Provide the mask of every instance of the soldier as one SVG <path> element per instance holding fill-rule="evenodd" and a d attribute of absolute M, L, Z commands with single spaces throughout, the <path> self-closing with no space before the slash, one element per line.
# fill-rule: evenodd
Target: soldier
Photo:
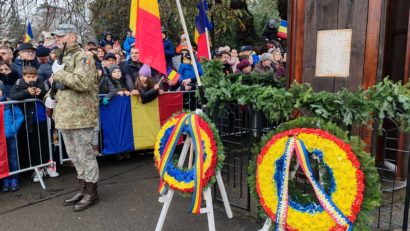
<path fill-rule="evenodd" d="M 99 178 L 99 170 L 97 161 L 92 148 L 92 143 L 93 129 L 97 126 L 98 96 L 98 74 L 93 57 L 82 50 L 77 42 L 77 30 L 75 26 L 68 24 L 61 24 L 53 34 L 60 52 L 64 53 L 62 65 L 57 61 L 54 62 L 52 68 L 54 74 L 50 82 L 54 82 L 58 89 L 54 100 L 49 97 L 46 98 L 46 104 L 47 108 L 54 108 L 52 116 L 55 122 L 55 127 L 62 132 L 63 137 L 67 152 L 78 174 L 79 190 L 74 196 L 65 200 L 63 205 L 74 205 L 74 211 L 78 212 L 86 209 L 98 202 L 97 186 L 97 182 Z M 66 50 L 62 49 L 66 43 Z"/>

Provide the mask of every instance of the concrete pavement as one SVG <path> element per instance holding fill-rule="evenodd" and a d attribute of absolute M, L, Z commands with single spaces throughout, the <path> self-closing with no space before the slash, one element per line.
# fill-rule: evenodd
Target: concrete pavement
<path fill-rule="evenodd" d="M 77 186 L 74 169 L 70 167 L 62 167 L 58 169 L 61 175 L 57 178 L 46 178 L 47 190 L 42 190 L 38 183 L 34 183 L 26 177 L 21 177 L 21 189 L 14 193 L 0 193 L 0 230 L 17 230 L 21 231 L 28 230 L 40 230 L 44 231 L 51 230 L 135 230 L 141 231 L 154 230 L 162 207 L 158 200 L 157 190 L 159 178 L 153 163 L 152 155 L 141 155 L 135 154 L 131 160 L 116 161 L 112 158 L 100 158 L 100 177 L 99 190 L 100 202 L 88 210 L 78 213 L 73 212 L 71 207 L 64 207 L 62 201 L 76 190 Z M 190 230 L 203 231 L 208 230 L 206 215 L 192 215 L 187 213 L 191 199 L 176 195 L 171 205 L 163 230 L 168 231 L 186 231 Z M 226 231 L 231 230 L 240 231 L 261 229 L 262 224 L 257 224 L 255 219 L 240 211 L 234 211 L 234 219 L 227 219 L 222 203 L 214 202 L 215 209 L 216 229 Z"/>

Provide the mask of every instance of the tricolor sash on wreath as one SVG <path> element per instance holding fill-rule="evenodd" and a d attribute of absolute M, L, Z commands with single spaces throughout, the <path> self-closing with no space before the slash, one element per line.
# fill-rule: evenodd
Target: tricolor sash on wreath
<path fill-rule="evenodd" d="M 183 128 L 184 125 L 188 126 L 188 130 L 190 135 L 192 139 L 194 149 L 195 157 L 195 162 L 193 168 L 195 169 L 194 174 L 194 189 L 192 201 L 189 213 L 199 214 L 200 212 L 202 197 L 202 192 L 203 186 L 202 182 L 203 170 L 203 156 L 204 156 L 202 139 L 200 133 L 200 129 L 197 116 L 193 114 L 185 114 L 179 118 L 171 133 L 169 140 L 166 145 L 162 156 L 159 164 L 160 182 L 158 191 L 163 195 L 167 190 L 167 185 L 163 181 L 166 172 L 166 168 L 169 162 L 172 161 L 172 157 L 179 139 L 182 134 Z"/>
<path fill-rule="evenodd" d="M 288 182 L 290 174 L 290 165 L 293 154 L 295 151 L 297 158 L 298 162 L 308 180 L 311 184 L 318 200 L 324 209 L 333 219 L 339 226 L 346 227 L 347 230 L 352 230 L 353 226 L 351 222 L 338 208 L 334 203 L 330 197 L 326 193 L 322 187 L 314 178 L 313 172 L 310 163 L 309 159 L 308 152 L 302 140 L 297 139 L 296 136 L 288 139 L 285 150 L 285 155 L 284 162 L 283 166 L 281 170 L 282 174 L 281 173 L 280 179 L 282 183 L 278 191 L 278 196 L 279 200 L 277 209 L 276 214 L 276 230 L 285 230 L 286 226 L 286 220 L 289 202 L 288 187 Z"/>

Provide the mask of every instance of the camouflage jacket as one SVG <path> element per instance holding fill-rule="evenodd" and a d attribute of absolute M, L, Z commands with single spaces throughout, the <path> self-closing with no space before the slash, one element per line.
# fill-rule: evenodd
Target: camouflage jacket
<path fill-rule="evenodd" d="M 56 97 L 57 104 L 54 110 L 53 116 L 55 123 L 57 129 L 74 129 L 91 128 L 97 126 L 98 108 L 99 101 L 98 98 L 98 74 L 93 57 L 82 50 L 79 45 L 68 46 L 63 59 L 65 65 L 64 70 L 58 71 L 54 76 L 54 81 L 63 84 L 66 88 L 63 90 L 58 90 Z"/>

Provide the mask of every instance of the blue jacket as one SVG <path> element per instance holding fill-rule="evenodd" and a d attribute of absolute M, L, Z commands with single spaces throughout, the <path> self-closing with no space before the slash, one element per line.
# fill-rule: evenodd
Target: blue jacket
<path fill-rule="evenodd" d="M 40 65 L 37 61 L 38 60 L 24 61 L 20 59 L 16 59 L 14 63 L 11 64 L 11 67 L 12 71 L 16 71 L 18 74 L 20 79 L 23 75 L 22 68 L 23 70 L 23 66 L 31 66 L 36 68 L 37 69 L 38 69 Z"/>
<path fill-rule="evenodd" d="M 15 136 L 16 135 L 24 120 L 24 116 L 22 112 L 18 106 L 5 105 L 4 115 L 4 119 L 5 131 L 6 138 L 11 138 Z"/>
<path fill-rule="evenodd" d="M 183 80 L 191 78 L 193 83 L 196 82 L 196 78 L 194 68 L 192 64 L 188 64 L 182 63 L 179 68 L 178 72 L 181 76 L 178 81 L 180 84 Z M 200 76 L 204 75 L 203 74 L 203 71 L 200 63 L 198 61 L 197 63 L 198 71 Z"/>
<path fill-rule="evenodd" d="M 125 40 L 123 46 L 124 51 L 125 50 L 127 58 L 130 54 L 130 50 L 131 52 L 132 45 L 135 41 L 135 38 L 132 36 L 128 37 Z"/>
<path fill-rule="evenodd" d="M 163 42 L 164 42 L 164 49 L 166 61 L 167 67 L 167 69 L 170 68 L 172 69 L 173 67 L 172 59 L 175 55 L 176 54 L 175 47 L 172 43 L 167 37 Z"/>

